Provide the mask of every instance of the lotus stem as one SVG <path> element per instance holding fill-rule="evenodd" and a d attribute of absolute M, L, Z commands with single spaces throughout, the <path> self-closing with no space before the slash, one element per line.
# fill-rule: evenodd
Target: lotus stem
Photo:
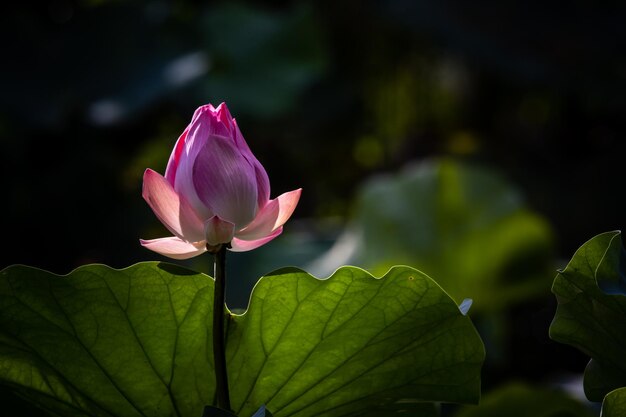
<path fill-rule="evenodd" d="M 225 353 L 224 313 L 226 308 L 225 302 L 226 260 L 226 245 L 222 245 L 214 254 L 214 276 L 215 280 L 214 293 L 213 318 L 213 344 L 214 362 L 216 381 L 216 391 L 217 407 L 227 411 L 231 411 Z"/>

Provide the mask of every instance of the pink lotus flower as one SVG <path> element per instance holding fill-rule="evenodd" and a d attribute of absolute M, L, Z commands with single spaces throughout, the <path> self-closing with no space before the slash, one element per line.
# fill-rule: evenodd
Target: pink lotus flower
<path fill-rule="evenodd" d="M 140 241 L 143 246 L 162 255 L 176 259 L 187 259 L 207 251 L 213 252 L 228 243 L 232 251 L 246 251 L 254 249 L 272 240 L 282 232 L 283 225 L 293 213 L 301 194 L 301 189 L 288 192 L 270 201 L 270 185 L 266 171 L 252 153 L 226 106 L 223 102 L 216 108 L 209 104 L 196 109 L 190 124 L 180 136 L 170 157 L 164 177 L 149 168 L 145 171 L 143 181 L 143 196 L 161 222 L 173 233 L 172 237 Z"/>

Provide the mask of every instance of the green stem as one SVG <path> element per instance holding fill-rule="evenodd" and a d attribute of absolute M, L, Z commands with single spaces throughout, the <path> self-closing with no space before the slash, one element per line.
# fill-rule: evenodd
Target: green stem
<path fill-rule="evenodd" d="M 229 394 L 228 380 L 226 367 L 225 350 L 224 315 L 225 307 L 225 286 L 226 274 L 225 267 L 226 245 L 222 245 L 217 252 L 214 253 L 214 274 L 215 280 L 213 314 L 213 341 L 214 363 L 216 379 L 216 387 L 217 407 L 229 411 L 231 410 Z"/>

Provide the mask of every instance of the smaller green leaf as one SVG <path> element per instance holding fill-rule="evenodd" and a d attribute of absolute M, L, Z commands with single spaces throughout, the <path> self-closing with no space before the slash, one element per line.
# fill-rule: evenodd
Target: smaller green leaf
<path fill-rule="evenodd" d="M 604 417 L 623 417 L 625 413 L 626 407 L 626 387 L 617 389 L 609 393 L 605 398 L 603 402 L 601 416 Z"/>
<path fill-rule="evenodd" d="M 557 296 L 558 306 L 554 319 L 550 327 L 550 336 L 553 340 L 574 346 L 592 358 L 585 372 L 584 383 L 586 396 L 592 401 L 601 401 L 606 394 L 616 388 L 626 386 L 626 315 L 626 298 L 624 294 L 624 273 L 625 257 L 619 230 L 601 234 L 591 239 L 579 248 L 566 268 L 558 273 L 554 281 L 552 291 Z"/>
<path fill-rule="evenodd" d="M 235 414 L 219 408 L 211 406 L 205 406 L 203 412 L 202 417 L 237 417 Z M 258 417 L 256 415 L 252 417 Z"/>

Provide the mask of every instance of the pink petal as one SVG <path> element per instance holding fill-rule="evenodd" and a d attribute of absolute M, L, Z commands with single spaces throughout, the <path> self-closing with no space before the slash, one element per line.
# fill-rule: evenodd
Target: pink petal
<path fill-rule="evenodd" d="M 244 153 L 248 154 L 253 155 L 251 150 L 247 144 L 238 126 L 236 119 L 232 119 L 232 122 L 235 129 L 234 136 L 235 141 L 238 148 Z"/>
<path fill-rule="evenodd" d="M 275 230 L 283 225 L 291 216 L 300 198 L 302 189 L 298 189 L 283 194 L 273 200 L 270 200 L 262 210 L 256 216 L 252 223 L 242 230 L 236 233 L 236 237 L 249 240 L 261 238 L 270 234 Z"/>
<path fill-rule="evenodd" d="M 205 226 L 207 243 L 211 246 L 215 246 L 231 242 L 234 235 L 235 227 L 233 223 L 220 219 L 219 216 L 214 216 L 206 222 Z"/>
<path fill-rule="evenodd" d="M 257 184 L 258 195 L 257 202 L 259 208 L 263 207 L 268 203 L 270 194 L 270 184 L 268 176 L 263 166 L 254 158 L 253 165 L 255 169 Z"/>
<path fill-rule="evenodd" d="M 197 109 L 188 128 L 188 132 L 185 139 L 185 143 L 183 147 L 177 162 L 174 186 L 175 190 L 180 194 L 184 195 L 202 218 L 207 219 L 216 214 L 211 211 L 210 207 L 206 206 L 199 197 L 194 186 L 193 177 L 194 164 L 198 155 L 204 148 L 208 142 L 211 142 L 213 137 L 218 136 L 225 138 L 230 135 L 229 128 L 217 118 L 217 110 L 211 105 L 206 105 Z"/>
<path fill-rule="evenodd" d="M 231 118 L 227 108 L 224 110 L 225 104 L 223 103 L 215 109 L 211 104 L 200 106 L 193 114 L 191 125 L 201 125 L 206 130 L 207 136 L 214 134 L 224 136 L 230 136 L 230 122 Z"/>
<path fill-rule="evenodd" d="M 176 143 L 168 162 L 165 173 L 165 177 L 171 185 L 175 184 L 176 173 L 178 168 L 180 157 L 183 151 L 185 145 L 185 141 L 189 130 L 188 126 L 180 136 Z"/>
<path fill-rule="evenodd" d="M 217 120 L 221 122 L 228 130 L 230 132 L 232 132 L 233 119 L 226 105 L 223 101 L 215 110 L 214 114 L 215 114 Z"/>
<path fill-rule="evenodd" d="M 268 176 L 264 168 L 251 151 L 244 138 L 237 124 L 236 119 L 233 119 L 232 122 L 235 129 L 234 135 L 236 144 L 238 148 L 247 160 L 254 166 L 257 183 L 258 201 L 258 207 L 261 208 L 265 206 L 269 200 L 270 194 L 270 184 Z"/>
<path fill-rule="evenodd" d="M 199 107 L 195 110 L 193 115 L 192 118 L 192 123 L 196 121 L 200 115 L 204 113 L 205 112 L 215 112 L 216 110 L 213 105 L 209 103 L 210 104 L 203 105 Z"/>
<path fill-rule="evenodd" d="M 179 196 L 168 181 L 158 173 L 148 168 L 144 174 L 142 195 L 160 221 L 174 234 L 180 238 L 187 241 L 198 241 L 204 239 L 204 225 L 184 196 Z"/>
<path fill-rule="evenodd" d="M 246 240 L 240 239 L 235 237 L 231 242 L 231 251 L 236 252 L 242 252 L 252 250 L 257 248 L 269 242 L 282 233 L 283 228 L 281 226 L 268 236 L 264 237 L 260 239 L 252 240 Z"/>
<path fill-rule="evenodd" d="M 180 157 L 185 147 L 185 142 L 189 131 L 191 127 L 202 114 L 208 111 L 213 113 L 217 110 L 210 104 L 199 107 L 193 114 L 191 123 L 186 128 L 177 141 L 171 155 L 166 170 L 165 177 L 173 186 L 175 183 L 175 179 Z"/>
<path fill-rule="evenodd" d="M 140 240 L 141 245 L 164 256 L 174 259 L 187 259 L 198 255 L 206 251 L 205 242 L 189 243 L 182 240 L 177 237 L 169 237 L 150 240 Z"/>
<path fill-rule="evenodd" d="M 254 219 L 257 209 L 257 189 L 255 172 L 253 167 L 241 154 L 230 139 L 217 136 L 212 136 L 208 141 L 195 160 L 193 172 L 193 181 L 196 192 L 203 204 L 211 209 L 213 213 L 223 219 L 235 224 L 236 229 L 243 228 Z"/>

